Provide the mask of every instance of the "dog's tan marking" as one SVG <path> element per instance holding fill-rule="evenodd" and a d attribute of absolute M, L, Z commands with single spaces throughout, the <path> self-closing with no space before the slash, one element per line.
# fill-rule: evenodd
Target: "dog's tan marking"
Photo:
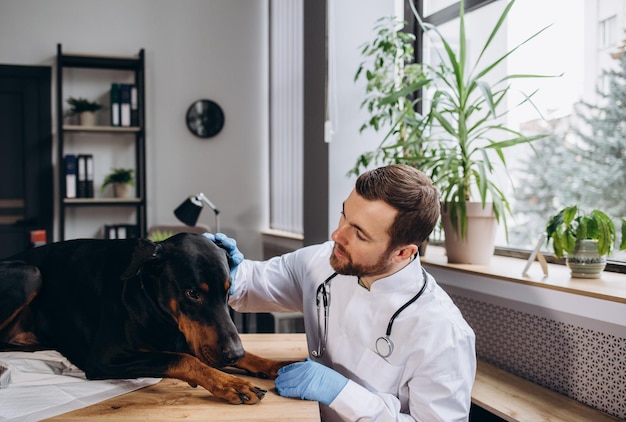
<path fill-rule="evenodd" d="M 221 359 L 221 351 L 218 345 L 218 335 L 214 327 L 210 327 L 204 326 L 182 315 L 178 320 L 178 328 L 183 334 L 188 344 L 196 356 L 210 365 L 216 366 Z"/>
<path fill-rule="evenodd" d="M 250 353 L 246 351 L 244 358 L 243 358 L 233 366 L 243 369 L 255 375 L 266 378 L 275 379 L 278 375 L 278 370 L 286 365 L 299 361 L 279 361 L 267 359 Z"/>
<path fill-rule="evenodd" d="M 224 399 L 232 404 L 254 404 L 259 402 L 264 396 L 266 391 L 242 379 L 232 375 L 227 374 L 204 364 L 194 357 L 187 355 L 181 355 L 181 359 L 178 362 L 167 369 L 166 373 L 168 377 L 180 379 L 194 385 L 200 385 L 217 397 Z"/>

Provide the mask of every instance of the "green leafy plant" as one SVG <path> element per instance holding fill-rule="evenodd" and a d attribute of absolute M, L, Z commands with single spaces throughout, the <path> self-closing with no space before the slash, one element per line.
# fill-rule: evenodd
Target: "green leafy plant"
<path fill-rule="evenodd" d="M 406 157 L 419 155 L 421 133 L 427 120 L 418 110 L 416 102 L 408 95 L 422 87 L 428 82 L 420 64 L 413 63 L 415 35 L 401 31 L 406 22 L 393 17 L 383 17 L 378 20 L 374 28 L 376 35 L 375 39 L 363 45 L 360 55 L 365 59 L 361 63 L 354 77 L 355 82 L 364 77 L 366 84 L 366 97 L 359 106 L 369 112 L 369 119 L 359 128 L 360 132 L 370 129 L 377 131 L 384 127 L 390 128 L 377 150 L 364 153 L 358 159 L 353 169 L 348 173 L 357 176 L 372 162 L 387 162 L 397 163 L 405 161 Z"/>
<path fill-rule="evenodd" d="M 547 242 L 551 240 L 555 256 L 561 258 L 567 254 L 573 254 L 577 240 L 588 239 L 597 240 L 598 251 L 600 255 L 606 255 L 611 253 L 616 245 L 617 241 L 617 236 L 615 224 L 607 214 L 600 210 L 595 209 L 588 213 L 584 213 L 578 206 L 575 205 L 566 207 L 553 216 L 549 218 L 546 228 Z M 620 251 L 626 249 L 626 220 L 621 219 L 621 242 L 619 246 Z"/>
<path fill-rule="evenodd" d="M 166 231 L 157 230 L 153 231 L 148 238 L 148 239 L 154 242 L 162 241 L 165 240 L 174 235 L 174 233 L 170 231 Z"/>
<path fill-rule="evenodd" d="M 106 175 L 101 187 L 101 190 L 103 190 L 110 184 L 118 183 L 122 183 L 130 185 L 134 185 L 133 175 L 134 171 L 133 169 L 118 168 L 114 168 L 108 175 Z"/>
<path fill-rule="evenodd" d="M 488 38 L 480 48 L 475 62 L 469 64 L 467 38 L 465 30 L 464 1 L 460 1 L 460 17 L 457 49 L 434 25 L 424 22 L 411 2 L 413 12 L 426 37 L 431 37 L 434 45 L 440 45 L 444 48 L 436 50 L 439 59 L 437 64 L 424 64 L 420 66 L 421 75 L 416 76 L 380 100 L 381 106 L 393 103 L 405 97 L 414 98 L 412 107 L 404 108 L 402 114 L 394 120 L 391 131 L 376 151 L 365 154 L 357 159 L 356 173 L 369 163 L 368 159 L 379 159 L 387 163 L 403 163 L 411 165 L 427 173 L 441 192 L 444 208 L 449 214 L 455 230 L 460 223 L 461 234 L 465 237 L 467 218 L 466 203 L 474 198 L 482 203 L 483 209 L 488 201 L 492 203 L 497 222 L 502 222 L 507 234 L 506 215 L 511 213 L 509 201 L 501 183 L 502 174 L 496 175 L 496 162 L 506 174 L 505 148 L 531 143 L 545 135 L 527 136 L 506 126 L 501 118 L 511 110 L 502 110 L 512 79 L 547 77 L 543 75 L 511 74 L 492 82 L 488 79 L 501 64 L 520 47 L 536 37 L 548 27 L 541 29 L 507 52 L 486 63 L 493 42 L 498 36 L 515 0 L 511 0 L 507 5 L 491 30 Z M 420 89 L 430 101 L 425 113 L 419 114 L 412 111 L 420 100 Z M 407 132 L 404 139 L 392 135 L 403 123 Z M 520 104 L 531 102 L 532 92 Z M 377 45 L 377 39 L 371 45 Z"/>
<path fill-rule="evenodd" d="M 101 109 L 103 107 L 100 103 L 90 101 L 84 98 L 77 98 L 71 97 L 67 99 L 67 103 L 70 105 L 70 109 L 67 114 L 69 116 L 77 115 L 84 112 L 94 112 Z"/>

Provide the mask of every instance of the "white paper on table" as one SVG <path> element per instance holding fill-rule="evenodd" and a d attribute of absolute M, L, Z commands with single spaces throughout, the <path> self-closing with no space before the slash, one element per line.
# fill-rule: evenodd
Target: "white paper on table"
<path fill-rule="evenodd" d="M 8 368 L 10 372 L 10 380 L 7 388 L 0 389 L 0 422 L 14 421 L 27 422 L 51 417 L 100 402 L 113 397 L 159 382 L 159 378 L 149 378 L 118 380 L 87 380 L 83 371 L 72 364 L 62 355 L 55 351 L 41 351 L 37 352 L 0 352 L 0 364 Z"/>

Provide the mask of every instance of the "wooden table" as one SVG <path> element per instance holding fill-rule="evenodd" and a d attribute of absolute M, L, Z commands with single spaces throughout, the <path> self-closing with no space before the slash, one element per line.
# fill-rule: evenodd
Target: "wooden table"
<path fill-rule="evenodd" d="M 268 391 L 262 401 L 255 405 L 232 405 L 215 397 L 201 387 L 193 389 L 185 382 L 173 379 L 165 379 L 154 385 L 49 419 L 53 421 L 111 420 L 140 421 L 169 421 L 183 419 L 187 421 L 266 421 L 270 422 L 293 421 L 303 422 L 320 420 L 317 402 L 285 398 L 275 393 L 273 380 L 266 380 L 245 376 L 241 377 Z M 294 360 L 303 359 L 308 356 L 304 334 L 241 334 L 245 350 L 263 357 L 280 360 Z"/>

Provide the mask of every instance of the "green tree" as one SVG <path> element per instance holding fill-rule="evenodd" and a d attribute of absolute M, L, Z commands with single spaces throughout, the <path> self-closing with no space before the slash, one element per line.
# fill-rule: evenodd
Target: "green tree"
<path fill-rule="evenodd" d="M 561 121 L 559 126 L 552 120 L 553 131 L 550 136 L 534 143 L 537 154 L 523 161 L 523 169 L 516 193 L 515 214 L 523 217 L 520 225 L 512 230 L 512 240 L 524 242 L 523 235 L 543 233 L 547 217 L 562 207 L 577 204 L 583 207 L 601 209 L 614 219 L 626 216 L 626 199 L 623 194 L 626 183 L 626 54 L 616 54 L 618 66 L 614 69 L 602 71 L 602 76 L 608 88 L 605 92 L 598 89 L 598 100 L 596 104 L 581 101 L 576 105 L 573 117 Z"/>

